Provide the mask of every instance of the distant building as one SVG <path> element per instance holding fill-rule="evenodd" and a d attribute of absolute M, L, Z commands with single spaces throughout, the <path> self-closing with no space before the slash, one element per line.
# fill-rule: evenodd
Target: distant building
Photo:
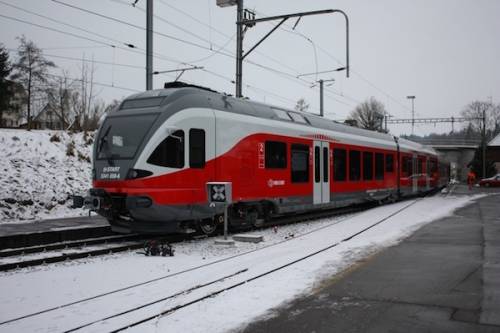
<path fill-rule="evenodd" d="M 6 127 L 15 128 L 19 127 L 22 122 L 22 118 L 26 111 L 26 100 L 27 96 L 23 86 L 17 83 L 11 81 L 11 83 L 9 86 L 13 93 L 10 103 L 9 108 L 5 110 L 2 110 L 0 122 L 0 127 Z"/>
<path fill-rule="evenodd" d="M 42 109 L 32 120 L 32 124 L 31 125 L 32 129 L 44 129 L 61 130 L 66 129 L 64 125 L 53 109 L 52 109 L 48 103 Z"/>
<path fill-rule="evenodd" d="M 486 153 L 486 159 L 494 162 L 496 170 L 500 173 L 500 133 L 488 143 Z"/>

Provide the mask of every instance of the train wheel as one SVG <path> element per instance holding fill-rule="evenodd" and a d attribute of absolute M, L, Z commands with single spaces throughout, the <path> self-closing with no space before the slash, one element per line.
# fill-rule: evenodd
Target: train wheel
<path fill-rule="evenodd" d="M 198 222 L 198 228 L 203 234 L 207 235 L 211 235 L 215 233 L 217 229 L 217 224 L 214 219 L 203 219 Z"/>

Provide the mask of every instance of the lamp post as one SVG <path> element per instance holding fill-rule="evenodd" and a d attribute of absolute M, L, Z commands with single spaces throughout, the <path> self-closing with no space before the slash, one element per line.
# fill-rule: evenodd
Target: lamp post
<path fill-rule="evenodd" d="M 415 97 L 414 95 L 412 96 L 407 96 L 407 99 L 410 99 L 412 102 L 412 137 L 414 134 L 414 130 L 415 118 L 414 105 L 414 101 Z"/>

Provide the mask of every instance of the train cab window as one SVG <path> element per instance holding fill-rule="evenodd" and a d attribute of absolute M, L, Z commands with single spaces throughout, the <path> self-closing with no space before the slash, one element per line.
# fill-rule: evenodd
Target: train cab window
<path fill-rule="evenodd" d="M 361 155 L 360 151 L 353 150 L 349 150 L 349 180 L 352 181 L 356 181 L 360 180 L 361 176 Z"/>
<path fill-rule="evenodd" d="M 292 144 L 291 149 L 291 181 L 294 183 L 307 183 L 309 180 L 309 146 L 305 145 L 297 144 Z"/>
<path fill-rule="evenodd" d="M 205 164 L 205 131 L 202 129 L 190 129 L 189 134 L 189 163 L 191 168 L 204 168 Z"/>
<path fill-rule="evenodd" d="M 385 163 L 385 171 L 389 173 L 393 172 L 394 170 L 394 158 L 393 154 L 387 154 L 385 158 L 386 158 Z"/>
<path fill-rule="evenodd" d="M 174 168 L 184 168 L 184 131 L 178 130 L 171 134 L 159 144 L 149 158 L 148 157 L 147 163 L 160 166 Z"/>
<path fill-rule="evenodd" d="M 346 168 L 347 164 L 346 161 L 347 157 L 346 150 L 342 149 L 334 149 L 333 153 L 334 173 L 334 180 L 337 181 L 345 181 L 346 179 Z"/>
<path fill-rule="evenodd" d="M 380 153 L 376 153 L 375 156 L 375 179 L 378 180 L 383 180 L 384 178 L 384 154 Z"/>
<path fill-rule="evenodd" d="M 282 142 L 272 141 L 265 141 L 265 167 L 272 169 L 283 169 L 287 167 L 287 160 L 286 156 L 287 154 L 287 150 L 286 143 Z"/>
<path fill-rule="evenodd" d="M 372 180 L 373 178 L 373 153 L 369 152 L 363 152 L 363 179 L 366 180 Z"/>

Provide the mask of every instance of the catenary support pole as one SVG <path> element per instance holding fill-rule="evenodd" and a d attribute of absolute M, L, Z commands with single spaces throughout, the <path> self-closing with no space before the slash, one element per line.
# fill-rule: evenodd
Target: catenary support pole
<path fill-rule="evenodd" d="M 146 90 L 153 90 L 153 0 L 147 0 L 146 11 L 146 71 Z"/>
<path fill-rule="evenodd" d="M 483 109 L 482 120 L 482 168 L 482 178 L 486 178 L 486 130 L 486 109 Z"/>
<path fill-rule="evenodd" d="M 320 116 L 323 117 L 324 117 L 324 90 L 323 92 L 324 86 L 324 80 L 319 80 L 320 88 Z"/>
<path fill-rule="evenodd" d="M 242 97 L 242 79 L 243 57 L 243 30 L 244 28 L 242 23 L 243 19 L 243 0 L 237 0 L 237 30 L 236 53 L 236 88 L 235 95 L 237 98 Z"/>

